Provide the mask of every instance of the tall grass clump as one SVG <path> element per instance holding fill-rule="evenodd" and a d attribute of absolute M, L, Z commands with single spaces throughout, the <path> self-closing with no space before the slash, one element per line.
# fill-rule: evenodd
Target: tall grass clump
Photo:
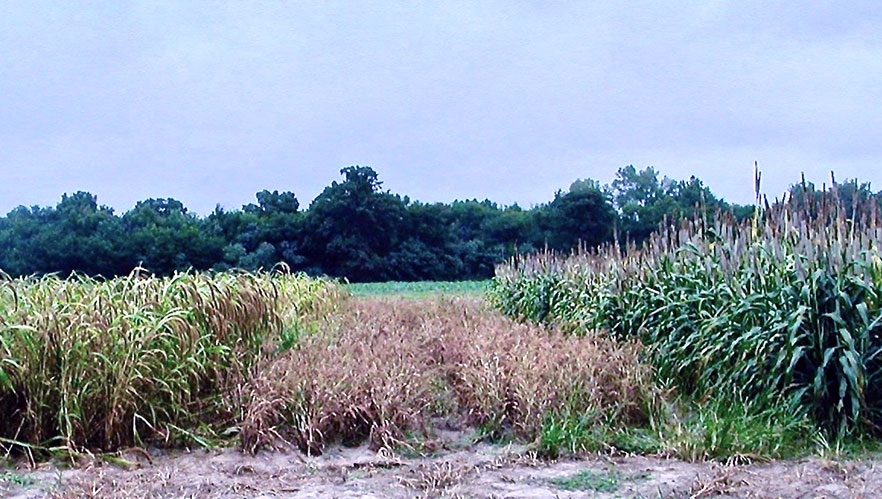
<path fill-rule="evenodd" d="M 600 329 L 619 339 L 637 338 L 646 345 L 658 377 L 696 400 L 746 401 L 757 407 L 785 406 L 807 415 L 820 426 L 838 436 L 882 433 L 882 228 L 878 200 L 853 196 L 848 203 L 837 187 L 821 192 L 804 187 L 794 189 L 788 200 L 758 208 L 752 218 L 740 224 L 727 213 L 663 227 L 640 248 L 612 246 L 565 256 L 548 253 L 519 257 L 499 267 L 490 292 L 491 300 L 505 313 L 525 319 L 559 324 L 576 332 Z"/>
<path fill-rule="evenodd" d="M 103 281 L 76 275 L 65 279 L 52 276 L 0 280 L 0 439 L 4 446 L 15 445 L 77 451 L 84 449 L 107 450 L 154 441 L 181 438 L 216 424 L 231 424 L 238 410 L 232 402 L 238 388 L 262 354 L 265 341 L 280 334 L 285 323 L 295 315 L 312 312 L 333 295 L 336 285 L 286 273 L 268 274 L 233 273 L 205 274 L 181 273 L 168 278 L 156 278 L 137 271 L 127 277 Z"/>

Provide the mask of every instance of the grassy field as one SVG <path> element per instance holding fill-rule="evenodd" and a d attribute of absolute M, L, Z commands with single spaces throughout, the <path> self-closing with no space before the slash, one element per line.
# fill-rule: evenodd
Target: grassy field
<path fill-rule="evenodd" d="M 882 225 L 875 210 L 853 203 L 850 217 L 827 200 L 770 208 L 741 226 L 724 216 L 660 232 L 644 249 L 615 247 L 574 255 L 536 254 L 500 266 L 493 281 L 346 284 L 285 273 L 180 274 L 166 279 L 138 274 L 105 281 L 80 277 L 0 280 L 0 454 L 37 460 L 91 456 L 126 465 L 134 447 L 169 456 L 168 449 L 227 446 L 246 451 L 215 455 L 257 469 L 279 466 L 265 450 L 296 447 L 310 458 L 327 453 L 324 463 L 288 478 L 289 459 L 274 474 L 279 490 L 289 490 L 290 481 L 327 483 L 314 469 L 338 474 L 341 449 L 363 449 L 382 470 L 390 456 L 411 462 L 397 474 L 395 483 L 438 494 L 456 485 L 476 494 L 482 486 L 472 481 L 486 470 L 516 466 L 523 475 L 548 458 L 564 459 L 596 452 L 645 456 L 619 470 L 603 467 L 579 470 L 564 464 L 558 472 L 534 478 L 547 490 L 645 494 L 668 487 L 672 495 L 747 491 L 729 486 L 712 461 L 736 463 L 816 454 L 824 458 L 812 466 L 823 474 L 828 459 L 858 455 L 864 460 L 879 448 L 882 364 Z M 96 489 L 185 490 L 195 477 L 157 470 L 110 480 L 102 474 L 82 475 L 61 496 L 77 497 Z M 192 454 L 187 458 L 207 491 L 223 480 L 235 491 L 245 475 Z M 17 471 L 0 474 L 0 491 L 40 486 L 40 480 Z M 670 485 L 668 457 L 679 457 L 685 483 Z M 359 453 L 345 483 L 369 477 Z M 803 485 L 805 471 L 794 470 L 776 493 Z M 859 471 L 869 484 L 882 484 L 871 463 Z M 274 478 L 254 475 L 247 487 L 262 491 Z M 503 463 L 498 456 L 503 445 L 520 449 Z M 376 490 L 388 489 L 390 479 L 377 476 Z M 512 479 L 507 474 L 492 487 L 504 487 Z"/>
<path fill-rule="evenodd" d="M 638 359 L 639 346 L 594 336 L 573 336 L 544 326 L 519 324 L 487 307 L 481 298 L 486 282 L 361 285 L 362 298 L 355 299 L 337 283 L 282 273 L 218 273 L 157 278 L 140 274 L 104 281 L 78 277 L 5 280 L 0 291 L 0 448 L 42 456 L 114 451 L 132 446 L 167 447 L 237 443 L 250 451 L 288 441 L 308 453 L 319 453 L 338 443 L 369 442 L 375 449 L 422 450 L 434 439 L 432 422 L 440 418 L 475 428 L 482 439 L 535 441 L 535 451 L 545 455 L 601 448 L 613 436 L 635 425 L 646 426 L 655 395 L 646 366 Z"/>
<path fill-rule="evenodd" d="M 742 225 L 723 215 L 660 231 L 643 249 L 610 247 L 593 252 L 562 256 L 546 253 L 519 258 L 499 267 L 493 281 L 347 284 L 285 273 L 180 274 L 164 279 L 136 273 L 121 279 L 56 278 L 4 279 L 0 283 L 0 450 L 4 455 L 28 454 L 32 459 L 112 452 L 133 447 L 236 446 L 249 452 L 291 445 L 312 456 L 342 444 L 413 456 L 438 452 L 440 435 L 454 428 L 476 442 L 517 443 L 538 458 L 578 455 L 593 451 L 676 456 L 690 461 L 762 459 L 878 449 L 878 430 L 882 425 L 882 223 L 874 207 L 854 201 L 849 208 L 821 196 L 764 209 Z M 595 475 L 579 475 L 573 486 L 594 487 Z"/>
<path fill-rule="evenodd" d="M 427 298 L 440 295 L 453 296 L 481 296 L 488 288 L 490 281 L 438 281 L 404 282 L 351 283 L 344 286 L 353 296 L 364 297 L 393 296 L 407 298 Z"/>

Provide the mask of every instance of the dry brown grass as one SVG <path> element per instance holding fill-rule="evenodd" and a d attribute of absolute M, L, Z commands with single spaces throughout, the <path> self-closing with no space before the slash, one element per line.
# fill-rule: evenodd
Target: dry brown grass
<path fill-rule="evenodd" d="M 417 307 L 400 306 L 388 307 L 376 302 L 356 301 L 344 315 L 325 322 L 320 333 L 306 335 L 291 349 L 259 370 L 260 376 L 252 382 L 253 393 L 246 409 L 242 441 L 250 451 L 279 439 L 287 440 L 308 452 L 320 452 L 330 440 L 357 441 L 367 437 L 377 447 L 389 446 L 402 437 L 404 429 L 417 428 L 435 401 L 439 365 L 436 352 L 441 346 L 440 338 L 433 338 L 421 324 L 425 312 Z"/>
<path fill-rule="evenodd" d="M 552 330 L 515 323 L 494 315 L 485 317 L 472 331 L 452 340 L 460 350 L 451 365 L 457 399 L 472 423 L 501 432 L 509 432 L 527 439 L 534 438 L 549 415 L 570 411 L 593 417 L 598 424 L 603 420 L 615 420 L 622 424 L 635 424 L 645 417 L 648 372 L 638 360 L 638 346 L 634 344 L 621 345 L 599 335 L 576 337 Z"/>
<path fill-rule="evenodd" d="M 252 451 L 283 440 L 316 454 L 331 442 L 356 443 L 366 439 L 376 448 L 405 445 L 408 436 L 426 435 L 428 418 L 439 416 L 464 418 L 467 422 L 500 433 L 533 440 L 548 416 L 565 410 L 576 411 L 602 422 L 632 423 L 644 417 L 650 383 L 648 370 L 639 362 L 637 345 L 620 345 L 596 335 L 576 337 L 533 325 L 519 324 L 489 310 L 477 300 L 460 299 L 433 301 L 395 300 L 353 300 L 339 317 L 326 321 L 319 332 L 301 337 L 295 346 L 260 369 L 260 375 L 251 382 L 242 433 L 245 448 Z"/>

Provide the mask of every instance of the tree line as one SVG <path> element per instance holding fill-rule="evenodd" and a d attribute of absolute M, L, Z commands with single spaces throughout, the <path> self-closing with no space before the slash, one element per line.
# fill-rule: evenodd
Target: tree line
<path fill-rule="evenodd" d="M 130 273 L 137 265 L 162 276 L 184 269 L 213 270 L 269 268 L 283 262 L 293 270 L 348 279 L 352 281 L 481 279 L 492 276 L 496 264 L 515 254 L 532 252 L 546 248 L 565 252 L 579 245 L 594 246 L 614 240 L 641 242 L 664 220 L 693 215 L 696 205 L 709 210 L 731 210 L 738 218 L 750 215 L 752 207 L 729 204 L 714 195 L 699 179 L 675 180 L 662 176 L 652 167 L 639 170 L 631 166 L 620 169 L 614 181 L 607 186 L 589 179 L 575 181 L 567 191 L 558 191 L 550 202 L 526 209 L 517 205 L 503 206 L 490 201 L 467 200 L 448 203 L 424 203 L 384 190 L 376 172 L 369 167 L 353 166 L 341 170 L 342 180 L 333 182 L 304 209 L 293 192 L 265 191 L 256 194 L 256 202 L 235 210 L 216 209 L 204 218 L 195 215 L 176 199 L 146 199 L 120 216 L 87 191 L 65 195 L 55 207 L 18 207 L 0 219 L 0 269 L 11 276 L 74 272 L 109 277 Z"/>

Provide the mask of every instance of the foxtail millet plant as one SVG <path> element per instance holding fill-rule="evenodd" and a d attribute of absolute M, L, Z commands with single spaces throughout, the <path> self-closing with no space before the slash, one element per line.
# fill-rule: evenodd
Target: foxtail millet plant
<path fill-rule="evenodd" d="M 3 444 L 52 447 L 74 452 L 82 449 L 105 450 L 183 436 L 212 424 L 231 424 L 237 418 L 236 393 L 261 355 L 267 340 L 276 337 L 297 315 L 312 313 L 324 303 L 335 301 L 336 284 L 285 273 L 234 273 L 204 274 L 182 273 L 166 278 L 152 277 L 139 270 L 124 278 L 99 280 L 77 275 L 64 279 L 53 276 L 0 280 L 0 434 Z"/>

